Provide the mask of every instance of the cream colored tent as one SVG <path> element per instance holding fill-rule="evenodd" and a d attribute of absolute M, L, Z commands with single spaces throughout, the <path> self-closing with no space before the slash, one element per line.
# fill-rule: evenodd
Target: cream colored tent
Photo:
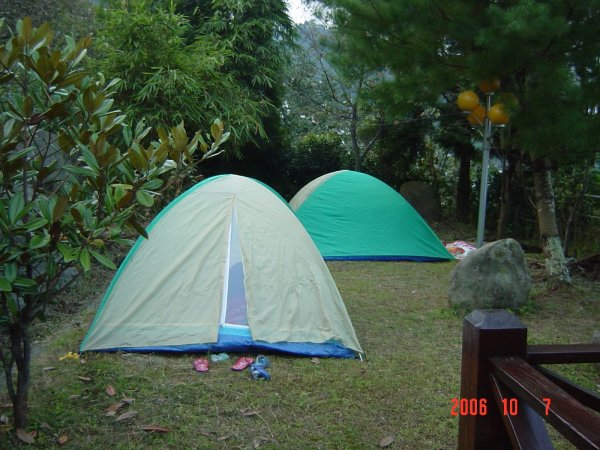
<path fill-rule="evenodd" d="M 165 208 L 148 227 L 149 239 L 139 239 L 117 272 L 81 346 L 81 351 L 225 351 L 238 352 L 271 350 L 314 356 L 352 357 L 362 352 L 343 302 L 331 276 L 316 247 L 287 204 L 269 188 L 255 180 L 233 175 L 208 178 L 181 195 Z"/>

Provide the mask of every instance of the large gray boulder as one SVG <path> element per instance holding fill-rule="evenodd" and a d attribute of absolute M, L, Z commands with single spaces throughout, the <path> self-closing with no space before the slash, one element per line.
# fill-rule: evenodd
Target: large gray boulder
<path fill-rule="evenodd" d="M 518 309 L 528 301 L 531 285 L 531 279 L 524 254 L 519 244 L 514 239 L 504 239 L 487 244 L 470 253 L 461 260 L 452 271 L 449 292 L 449 300 L 452 306 L 467 312 L 476 309 Z"/>
<path fill-rule="evenodd" d="M 439 196 L 431 185 L 427 183 L 418 181 L 408 181 L 410 182 L 403 183 L 400 188 L 400 193 L 423 218 L 428 222 L 441 220 L 441 204 Z"/>

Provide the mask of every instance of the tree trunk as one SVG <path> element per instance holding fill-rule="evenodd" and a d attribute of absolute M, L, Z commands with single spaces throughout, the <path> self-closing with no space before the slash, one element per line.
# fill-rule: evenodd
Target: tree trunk
<path fill-rule="evenodd" d="M 554 196 L 551 175 L 547 158 L 533 160 L 533 174 L 536 203 L 536 209 L 540 236 L 542 240 L 545 257 L 546 269 L 552 283 L 561 284 L 571 284 L 571 276 L 567 267 L 557 227 Z"/>
<path fill-rule="evenodd" d="M 584 172 L 583 181 L 581 189 L 577 189 L 577 185 L 581 182 L 577 174 L 577 169 L 573 169 L 573 178 L 576 184 L 575 190 L 577 191 L 577 195 L 570 205 L 568 218 L 565 225 L 563 248 L 563 253 L 568 256 L 569 252 L 569 245 L 572 239 L 573 234 L 573 230 L 576 226 L 576 220 L 583 197 L 587 193 L 589 185 L 589 177 L 591 164 L 587 163 Z"/>
<path fill-rule="evenodd" d="M 471 157 L 465 152 L 458 153 L 459 161 L 459 171 L 457 183 L 456 198 L 456 207 L 455 216 L 457 221 L 461 223 L 469 223 L 471 183 L 470 179 Z"/>
<path fill-rule="evenodd" d="M 359 148 L 357 126 L 358 128 L 358 107 L 357 103 L 352 104 L 351 114 L 350 131 L 352 146 L 352 150 L 354 157 L 354 170 L 360 173 L 362 164 L 360 146 Z"/>
<path fill-rule="evenodd" d="M 515 169 L 515 161 L 511 158 L 505 158 L 503 162 L 503 167 L 501 183 L 502 185 L 500 208 L 497 230 L 497 240 L 501 239 L 505 236 L 506 225 L 508 221 L 510 206 L 510 196 L 511 186 Z"/>
<path fill-rule="evenodd" d="M 28 391 L 29 390 L 30 378 L 31 342 L 27 325 L 21 322 L 17 322 L 11 326 L 10 332 L 11 350 L 17 369 L 17 380 L 16 391 L 13 392 L 13 420 L 15 429 L 24 429 L 27 425 Z"/>

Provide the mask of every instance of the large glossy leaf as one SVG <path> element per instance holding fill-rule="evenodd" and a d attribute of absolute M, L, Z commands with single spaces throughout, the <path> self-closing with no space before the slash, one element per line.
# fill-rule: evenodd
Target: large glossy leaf
<path fill-rule="evenodd" d="M 88 249 L 84 248 L 80 251 L 79 257 L 79 261 L 85 271 L 89 270 L 91 267 L 90 253 L 89 253 Z"/>
<path fill-rule="evenodd" d="M 116 266 L 114 262 L 105 256 L 95 251 L 89 250 L 89 251 L 94 258 L 96 260 L 102 264 L 103 265 L 115 271 L 116 267 Z"/>
<path fill-rule="evenodd" d="M 24 197 L 22 192 L 17 192 L 11 199 L 9 203 L 8 214 L 9 221 L 11 225 L 14 225 L 24 211 L 25 203 Z"/>
<path fill-rule="evenodd" d="M 99 166 L 95 156 L 94 155 L 90 150 L 90 149 L 85 146 L 80 146 L 80 150 L 85 162 L 89 167 L 93 168 L 95 173 L 97 173 L 99 169 Z"/>
<path fill-rule="evenodd" d="M 38 217 L 31 220 L 25 224 L 25 229 L 29 232 L 35 231 L 36 230 L 42 227 L 48 223 L 48 220 L 42 217 Z"/>
<path fill-rule="evenodd" d="M 58 88 L 62 88 L 67 87 L 73 85 L 78 85 L 83 79 L 89 75 L 88 73 L 84 71 L 79 71 L 81 72 L 75 72 L 70 74 L 64 78 L 62 82 L 58 85 Z"/>
<path fill-rule="evenodd" d="M 21 20 L 17 21 L 16 27 L 18 35 L 24 38 L 26 43 L 30 42 L 33 36 L 32 32 L 33 30 L 32 23 L 30 17 L 26 16 Z"/>
<path fill-rule="evenodd" d="M 17 315 L 19 310 L 19 305 L 15 295 L 13 294 L 8 294 L 7 297 L 7 306 L 10 313 L 13 317 Z"/>
<path fill-rule="evenodd" d="M 37 285 L 36 281 L 26 277 L 17 277 L 13 283 L 13 285 L 21 287 L 32 287 Z"/>
<path fill-rule="evenodd" d="M 17 267 L 16 263 L 12 262 L 4 264 L 4 275 L 7 280 L 11 283 L 14 282 L 17 276 Z"/>
<path fill-rule="evenodd" d="M 46 234 L 42 235 L 34 235 L 29 244 L 30 249 L 36 249 L 41 248 L 47 245 L 50 241 L 50 236 Z"/>
<path fill-rule="evenodd" d="M 215 119 L 210 128 L 212 137 L 215 141 L 219 141 L 222 135 L 223 131 L 223 126 L 222 122 L 218 119 Z"/>
<path fill-rule="evenodd" d="M 60 219 L 64 213 L 67 207 L 69 202 L 69 198 L 64 196 L 60 196 L 58 197 L 57 198 L 56 203 L 53 209 L 52 214 L 52 223 L 53 223 Z"/>
<path fill-rule="evenodd" d="M 73 248 L 68 245 L 61 243 L 57 243 L 57 247 L 63 258 L 66 263 L 71 262 L 77 259 L 77 255 L 78 249 Z"/>
<path fill-rule="evenodd" d="M 71 137 L 67 134 L 61 131 L 58 135 L 58 140 L 60 148 L 66 153 L 72 150 L 75 145 L 75 143 Z"/>
<path fill-rule="evenodd" d="M 123 127 L 122 132 L 123 138 L 126 145 L 129 146 L 131 145 L 133 138 L 133 136 L 131 128 L 127 125 Z"/>
<path fill-rule="evenodd" d="M 35 147 L 26 147 L 28 148 L 21 149 L 10 153 L 10 154 L 7 159 L 8 162 L 12 162 L 17 160 L 25 156 L 31 152 L 34 148 Z"/>
<path fill-rule="evenodd" d="M 152 195 L 146 191 L 141 190 L 136 192 L 136 198 L 139 203 L 143 206 L 147 207 L 151 207 L 154 203 L 154 199 Z"/>
<path fill-rule="evenodd" d="M 5 278 L 0 278 L 0 291 L 9 292 L 12 290 L 12 287 L 10 282 Z"/>
<path fill-rule="evenodd" d="M 46 267 L 46 271 L 48 275 L 48 277 L 52 279 L 56 276 L 57 270 L 57 265 L 54 258 L 54 255 L 51 255 L 47 262 Z"/>
<path fill-rule="evenodd" d="M 142 185 L 142 189 L 149 190 L 155 190 L 160 188 L 163 184 L 163 180 L 159 179 L 155 179 L 145 183 Z"/>
<path fill-rule="evenodd" d="M 69 172 L 73 173 L 75 175 L 82 175 L 92 177 L 96 177 L 98 174 L 98 172 L 89 167 L 80 167 L 69 165 L 65 165 L 63 168 Z"/>

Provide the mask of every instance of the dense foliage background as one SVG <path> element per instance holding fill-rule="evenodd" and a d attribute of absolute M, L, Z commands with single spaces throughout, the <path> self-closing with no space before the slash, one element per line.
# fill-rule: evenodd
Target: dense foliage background
<path fill-rule="evenodd" d="M 320 174 L 339 169 L 365 170 L 399 190 L 404 182 L 418 180 L 430 183 L 439 194 L 445 219 L 475 226 L 481 168 L 481 128 L 470 125 L 454 103 L 459 92 L 469 88 L 479 92 L 477 81 L 498 76 L 502 84 L 493 101 L 509 104 L 510 124 L 493 132 L 486 238 L 511 236 L 534 245 L 549 233 L 559 238 L 567 257 L 580 257 L 598 252 L 599 180 L 597 161 L 597 107 L 600 95 L 597 54 L 599 43 L 593 28 L 598 2 L 516 1 L 503 6 L 456 0 L 439 9 L 429 2 L 359 2 L 352 0 L 307 1 L 317 8 L 314 21 L 293 25 L 283 0 L 229 0 L 59 0 L 51 2 L 5 0 L 2 12 L 6 21 L 2 36 L 9 36 L 19 18 L 29 14 L 34 25 L 51 22 L 58 42 L 67 34 L 94 37 L 87 68 L 108 78 L 120 78 L 115 99 L 130 120 L 144 120 L 148 125 L 167 127 L 182 120 L 187 130 L 198 131 L 218 115 L 232 135 L 225 156 L 206 165 L 186 183 L 217 173 L 234 172 L 262 179 L 288 199 L 306 183 Z M 539 204 L 554 204 L 555 215 L 539 216 Z"/>

